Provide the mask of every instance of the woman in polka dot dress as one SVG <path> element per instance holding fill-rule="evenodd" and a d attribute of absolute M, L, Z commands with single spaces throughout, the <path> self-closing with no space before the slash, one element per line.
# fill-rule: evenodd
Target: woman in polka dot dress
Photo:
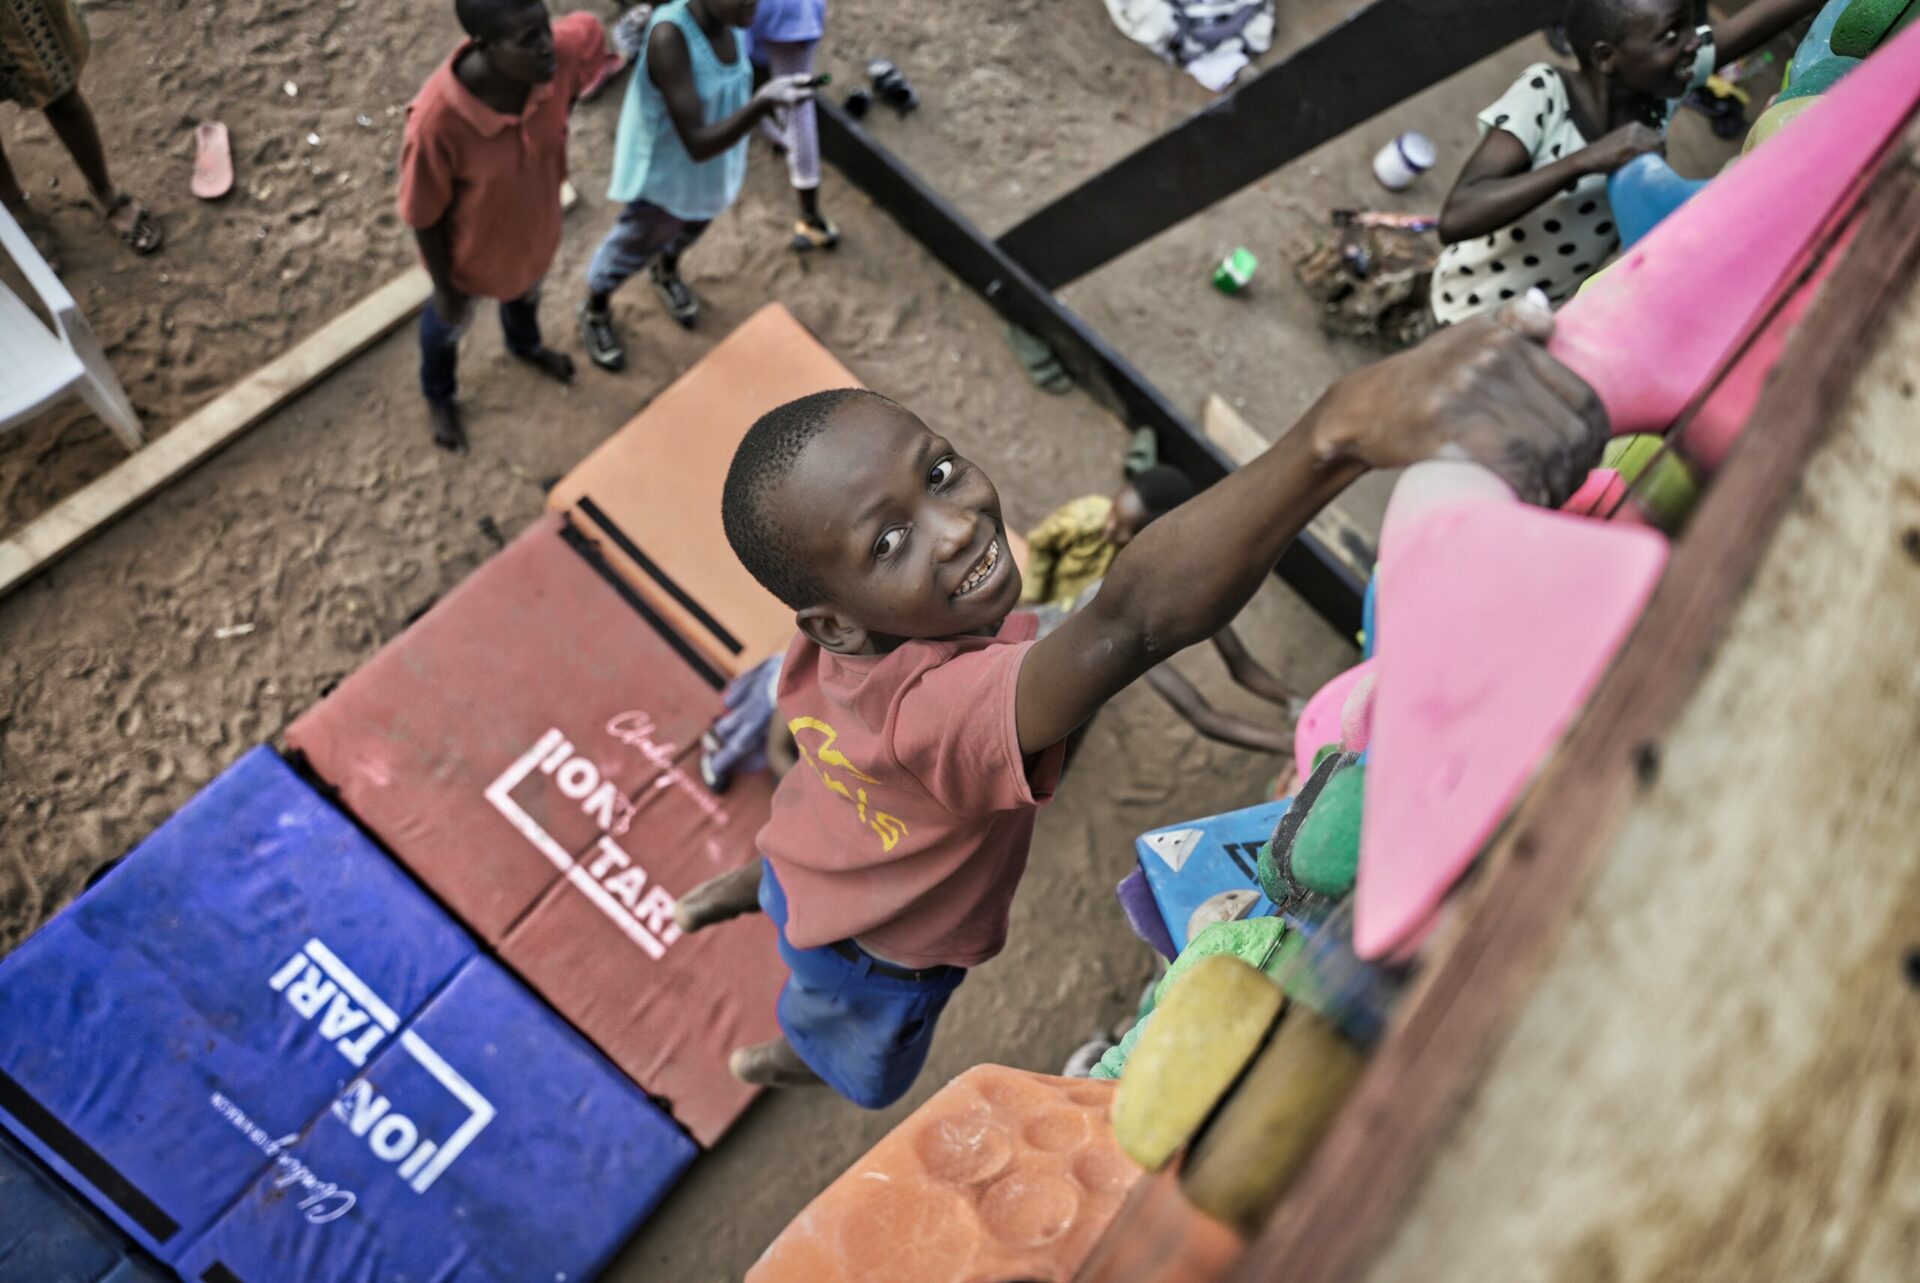
<path fill-rule="evenodd" d="M 163 238 L 160 224 L 142 203 L 114 187 L 92 113 L 77 84 L 90 48 L 89 33 L 74 0 L 0 0 L 0 100 L 42 112 L 82 172 L 102 216 L 135 253 L 148 254 L 159 248 Z M 29 204 L 4 154 L 0 151 L 0 201 L 19 222 L 43 257 L 58 272 L 60 264 L 49 224 Z"/>
<path fill-rule="evenodd" d="M 1446 244 L 1432 278 L 1431 302 L 1442 325 L 1487 311 L 1536 287 L 1557 304 L 1573 294 L 1619 245 L 1606 187 L 1607 176 L 1638 155 L 1663 148 L 1667 126 L 1686 92 L 1703 84 L 1721 62 L 1739 58 L 1817 7 L 1820 0 L 1758 0 L 1720 26 L 1696 25 L 1694 0 L 1571 0 L 1564 25 L 1580 66 L 1570 73 L 1541 62 L 1527 68 L 1502 97 L 1478 116 L 1483 138 L 1450 194 L 1440 217 L 1439 233 Z"/>

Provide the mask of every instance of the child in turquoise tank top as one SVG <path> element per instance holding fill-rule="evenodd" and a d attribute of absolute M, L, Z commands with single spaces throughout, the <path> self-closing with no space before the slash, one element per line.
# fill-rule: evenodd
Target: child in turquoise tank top
<path fill-rule="evenodd" d="M 618 127 L 609 196 L 625 206 L 591 262 L 579 322 L 589 358 L 606 370 L 623 369 L 626 354 L 611 319 L 609 296 L 643 267 L 671 316 L 689 328 L 698 316 L 698 302 L 677 271 L 679 257 L 738 196 L 744 179 L 748 133 L 774 110 L 807 101 L 813 93 L 806 76 L 776 77 L 754 93 L 744 30 L 752 21 L 758 0 L 674 0 L 653 10 L 627 90 Z"/>

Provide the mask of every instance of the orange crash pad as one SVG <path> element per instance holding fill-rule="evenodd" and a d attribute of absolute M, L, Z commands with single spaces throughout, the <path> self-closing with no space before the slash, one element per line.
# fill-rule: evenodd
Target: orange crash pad
<path fill-rule="evenodd" d="M 755 313 L 570 472 L 549 494 L 548 507 L 571 513 L 576 527 L 598 544 L 609 565 L 722 672 L 733 676 L 786 647 L 794 631 L 793 612 L 755 582 L 726 543 L 721 517 L 721 494 L 732 457 L 753 421 L 785 402 L 821 390 L 860 386 L 859 381 L 780 304 L 772 302 Z"/>
<path fill-rule="evenodd" d="M 720 696 L 580 546 L 562 515 L 547 515 L 487 562 L 288 729 L 287 739 L 349 810 L 489 946 L 705 1146 L 715 1142 L 755 1094 L 726 1071 L 730 1050 L 777 1034 L 774 1009 L 783 975 L 771 925 L 758 915 L 722 930 L 683 937 L 671 921 L 674 898 L 751 858 L 770 805 L 771 783 L 765 774 L 741 776 L 723 798 L 706 791 L 698 771 L 699 738 L 721 707 Z"/>
<path fill-rule="evenodd" d="M 1069 1283 L 1142 1174 L 1114 1141 L 1109 1120 L 1114 1084 L 983 1065 L 965 1072 L 931 1098 L 808 1205 L 746 1274 L 746 1283 L 886 1283 L 911 1279 L 931 1283 L 1012 1280 Z"/>

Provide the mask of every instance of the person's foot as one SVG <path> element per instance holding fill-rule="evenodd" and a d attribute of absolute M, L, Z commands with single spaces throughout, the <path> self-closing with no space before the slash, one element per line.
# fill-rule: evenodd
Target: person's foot
<path fill-rule="evenodd" d="M 803 253 L 815 250 L 831 250 L 836 248 L 841 237 L 836 225 L 823 216 L 810 219 L 804 218 L 796 221 L 791 246 L 794 251 Z"/>
<path fill-rule="evenodd" d="M 600 368 L 615 372 L 622 370 L 626 364 L 624 348 L 614 327 L 609 309 L 596 310 L 583 302 L 578 313 L 580 335 L 589 359 Z"/>
<path fill-rule="evenodd" d="M 663 268 L 657 261 L 650 273 L 651 284 L 672 318 L 686 328 L 692 329 L 698 317 L 699 305 L 697 298 L 678 273 L 677 268 Z"/>
<path fill-rule="evenodd" d="M 143 256 L 151 254 L 160 248 L 164 240 L 164 232 L 159 222 L 147 207 L 127 193 L 121 191 L 100 204 L 102 216 L 121 238 L 135 253 Z"/>
<path fill-rule="evenodd" d="M 543 347 L 527 353 L 513 353 L 517 358 L 536 367 L 552 378 L 564 384 L 573 384 L 576 372 L 574 362 L 567 354 Z"/>
<path fill-rule="evenodd" d="M 679 898 L 674 907 L 674 920 L 684 934 L 691 934 L 707 927 L 760 909 L 758 895 L 762 871 L 762 860 L 756 859 L 736 869 L 707 881 Z"/>
<path fill-rule="evenodd" d="M 456 409 L 451 402 L 428 402 L 434 445 L 458 455 L 467 455 L 468 443 Z"/>
<path fill-rule="evenodd" d="M 801 1060 L 783 1037 L 768 1042 L 734 1050 L 729 1057 L 729 1071 L 739 1080 L 748 1084 L 766 1087 L 796 1087 L 822 1085 L 820 1077 Z"/>

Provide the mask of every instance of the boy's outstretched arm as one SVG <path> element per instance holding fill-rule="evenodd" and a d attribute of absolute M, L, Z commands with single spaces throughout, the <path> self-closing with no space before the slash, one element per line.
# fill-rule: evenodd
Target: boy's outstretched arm
<path fill-rule="evenodd" d="M 1815 13 L 1821 8 L 1823 0 L 1756 0 L 1727 20 L 1712 22 L 1716 66 L 1723 66 L 1756 50 L 1796 22 Z"/>
<path fill-rule="evenodd" d="M 673 22 L 656 23 L 647 43 L 646 73 L 661 93 L 672 124 L 691 158 L 699 163 L 725 152 L 776 107 L 793 106 L 812 97 L 809 77 L 801 75 L 777 76 L 762 86 L 742 109 L 719 121 L 707 122 L 704 118 L 685 35 Z M 744 50 L 735 55 L 744 58 Z"/>
<path fill-rule="evenodd" d="M 1559 502 L 1598 460 L 1606 429 L 1605 413 L 1588 385 L 1544 351 L 1553 320 L 1544 303 L 1528 299 L 1509 304 L 1496 315 L 1452 326 L 1414 348 L 1349 376 L 1331 388 L 1295 427 L 1252 462 L 1147 527 L 1116 558 L 1099 592 L 1086 607 L 1029 650 L 1020 669 L 1016 697 L 1016 726 L 1022 754 L 1037 753 L 1064 738 L 1121 689 L 1173 654 L 1215 633 L 1238 613 L 1309 518 L 1368 468 L 1402 466 L 1438 455 L 1470 458 L 1496 471 L 1529 503 Z"/>

